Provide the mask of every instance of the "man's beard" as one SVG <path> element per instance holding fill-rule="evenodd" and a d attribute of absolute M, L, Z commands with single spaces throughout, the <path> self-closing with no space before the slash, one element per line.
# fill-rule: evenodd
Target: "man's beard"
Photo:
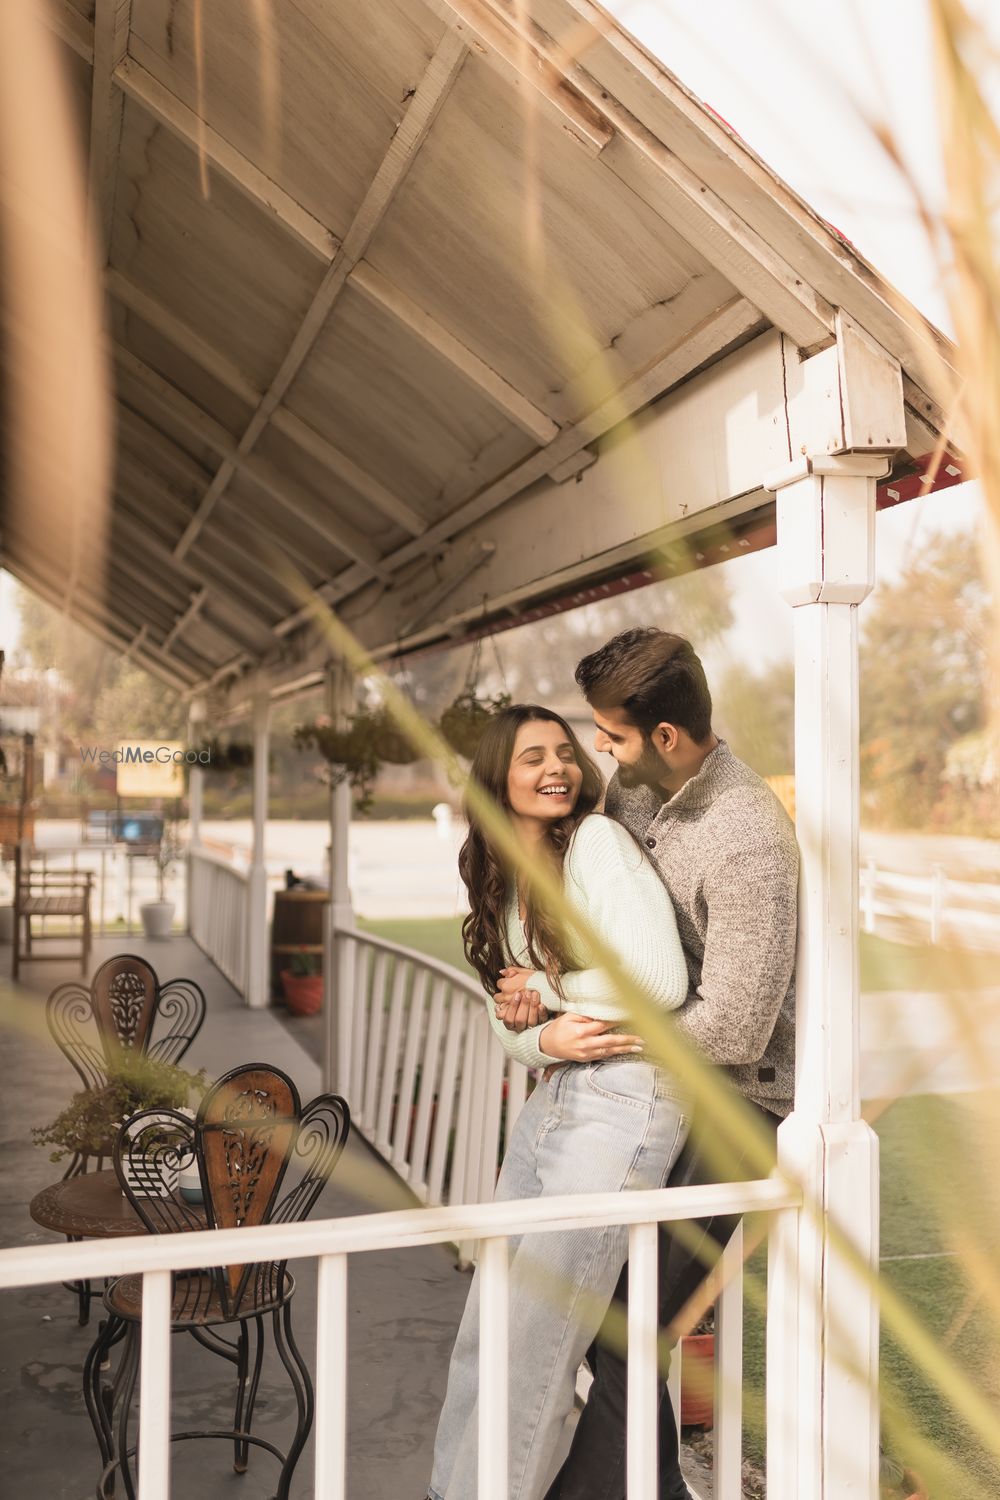
<path fill-rule="evenodd" d="M 663 761 L 647 741 L 637 762 L 628 766 L 618 764 L 618 777 L 620 785 L 626 788 L 633 788 L 641 786 L 648 786 L 662 791 L 661 780 L 665 770 Z"/>

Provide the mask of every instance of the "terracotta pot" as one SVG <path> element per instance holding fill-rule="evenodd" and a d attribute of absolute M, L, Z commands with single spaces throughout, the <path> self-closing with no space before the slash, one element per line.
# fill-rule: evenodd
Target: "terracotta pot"
<path fill-rule="evenodd" d="M 298 1015 L 310 1015 L 318 1013 L 322 1008 L 324 989 L 324 978 L 322 974 L 296 976 L 291 970 L 282 970 L 280 976 L 286 1004 L 289 1011 Z"/>
<path fill-rule="evenodd" d="M 712 1427 L 714 1420 L 714 1334 L 687 1335 L 681 1339 L 681 1400 L 680 1421 L 682 1426 Z"/>
<path fill-rule="evenodd" d="M 907 1500 L 928 1500 L 928 1493 L 924 1484 L 920 1477 L 912 1471 L 906 1470 L 904 1476 L 904 1486 L 908 1488 Z"/>

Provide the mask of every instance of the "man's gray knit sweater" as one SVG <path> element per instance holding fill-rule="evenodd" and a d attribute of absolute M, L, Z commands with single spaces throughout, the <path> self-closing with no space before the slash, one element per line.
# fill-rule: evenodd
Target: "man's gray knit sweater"
<path fill-rule="evenodd" d="M 733 754 L 721 739 L 695 776 L 667 801 L 649 787 L 624 788 L 615 775 L 609 787 L 604 810 L 639 838 L 671 896 L 692 986 L 686 1003 L 673 1015 L 676 1025 L 707 1060 L 726 1067 L 738 1091 L 779 1116 L 791 1111 L 794 1089 L 794 971 L 797 913 L 798 852 L 792 823 L 768 785 Z"/>

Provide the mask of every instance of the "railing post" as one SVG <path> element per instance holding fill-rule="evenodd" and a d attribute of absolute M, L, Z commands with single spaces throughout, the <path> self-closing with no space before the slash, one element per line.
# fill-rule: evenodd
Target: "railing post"
<path fill-rule="evenodd" d="M 627 1454 L 626 1461 L 626 1491 L 631 1500 L 658 1500 L 657 1294 L 658 1225 L 654 1224 L 632 1224 L 629 1234 Z"/>
<path fill-rule="evenodd" d="M 479 1265 L 480 1287 L 480 1383 L 478 1409 L 478 1494 L 481 1500 L 508 1500 L 508 1439 L 509 1417 L 508 1360 L 508 1326 L 509 1255 L 507 1238 L 493 1237 L 483 1240 Z"/>
<path fill-rule="evenodd" d="M 777 494 L 778 552 L 782 593 L 794 610 L 796 823 L 802 863 L 797 971 L 798 1044 L 795 1110 L 779 1131 L 779 1166 L 802 1184 L 807 1206 L 795 1216 L 778 1215 L 774 1229 L 768 1320 L 768 1500 L 878 1500 L 878 1302 L 873 1282 L 878 1266 L 878 1141 L 860 1115 L 859 831 L 860 805 L 858 607 L 874 585 L 875 479 L 888 471 L 888 459 L 873 453 L 805 457 L 765 482 Z M 859 1276 L 838 1245 L 848 1239 L 870 1271 Z"/>
<path fill-rule="evenodd" d="M 269 733 L 270 700 L 266 692 L 259 691 L 254 695 L 252 709 L 253 762 L 253 849 L 247 884 L 246 931 L 246 966 L 244 995 L 247 1005 L 252 1008 L 261 1008 L 269 1003 L 270 979 L 267 958 L 267 893 L 266 838 L 268 787 Z"/>
<path fill-rule="evenodd" d="M 353 996 L 351 944 L 341 936 L 350 932 L 355 924 L 349 878 L 349 841 L 352 807 L 350 786 L 343 782 L 330 790 L 330 898 L 324 947 L 325 1007 L 324 1087 L 335 1090 L 348 1098 L 353 1027 Z M 334 723 L 342 723 L 350 712 L 354 699 L 354 676 L 345 662 L 330 663 L 327 677 L 328 711 Z M 360 1101 L 349 1100 L 353 1106 Z"/>
<path fill-rule="evenodd" d="M 943 865 L 935 862 L 932 869 L 930 904 L 930 940 L 932 945 L 939 945 L 942 939 L 947 887 L 946 877 Z"/>
<path fill-rule="evenodd" d="M 192 852 L 200 846 L 200 833 L 203 810 L 204 773 L 200 765 L 191 765 L 189 769 L 188 794 L 188 819 L 189 829 L 187 858 L 185 866 L 186 874 L 186 929 L 189 935 L 192 931 Z M 198 743 L 205 715 L 205 705 L 203 699 L 193 699 L 189 707 L 188 740 L 189 749 Z"/>
<path fill-rule="evenodd" d="M 145 1271 L 142 1286 L 142 1335 L 140 1361 L 140 1420 L 138 1450 L 138 1490 L 141 1500 L 170 1500 L 170 1379 L 172 1274 L 168 1271 Z"/>
<path fill-rule="evenodd" d="M 315 1495 L 326 1500 L 343 1500 L 346 1495 L 347 1413 L 347 1384 L 348 1266 L 346 1254 L 320 1256 L 318 1267 L 316 1388 L 316 1408 L 322 1417 L 316 1425 L 315 1454 Z"/>
<path fill-rule="evenodd" d="M 713 1434 L 713 1489 L 720 1498 L 741 1495 L 742 1481 L 743 1392 L 743 1223 L 737 1226 L 724 1252 L 720 1266 L 722 1288 L 716 1300 L 715 1337 L 715 1416 Z"/>

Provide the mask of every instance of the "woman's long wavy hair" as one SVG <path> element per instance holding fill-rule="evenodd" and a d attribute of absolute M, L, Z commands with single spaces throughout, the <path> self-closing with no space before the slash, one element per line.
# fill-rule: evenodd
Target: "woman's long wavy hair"
<path fill-rule="evenodd" d="M 506 813 L 511 811 L 508 782 L 516 735 L 523 724 L 535 721 L 555 723 L 561 727 L 584 776 L 573 812 L 554 822 L 544 839 L 556 870 L 561 872 L 572 836 L 582 819 L 594 810 L 602 796 L 604 783 L 600 771 L 586 754 L 572 729 L 557 713 L 535 704 L 516 704 L 496 714 L 488 725 L 471 764 L 470 779 Z M 494 994 L 500 970 L 513 962 L 506 935 L 506 920 L 512 875 L 466 801 L 465 810 L 470 829 L 459 855 L 459 871 L 468 893 L 471 908 L 462 929 L 466 958 L 489 994 Z M 525 933 L 533 968 L 543 970 L 557 992 L 561 993 L 561 974 L 570 966 L 568 946 L 552 913 L 547 913 L 529 881 L 520 880 L 526 908 Z"/>

